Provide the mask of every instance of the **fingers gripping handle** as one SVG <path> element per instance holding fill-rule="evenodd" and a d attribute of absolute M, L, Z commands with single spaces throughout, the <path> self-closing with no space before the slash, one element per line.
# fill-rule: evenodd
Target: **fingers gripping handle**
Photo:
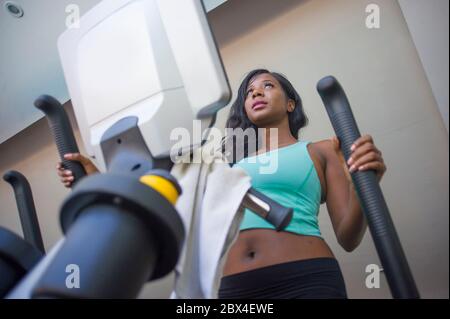
<path fill-rule="evenodd" d="M 86 173 L 81 163 L 74 161 L 64 160 L 64 154 L 71 153 L 78 153 L 79 151 L 68 116 L 60 103 L 54 98 L 48 95 L 41 95 L 33 104 L 46 115 L 49 125 L 55 140 L 62 163 L 64 168 L 72 171 L 74 178 L 73 185 L 86 174 Z"/>
<path fill-rule="evenodd" d="M 387 280 L 394 298 L 418 298 L 419 294 L 398 237 L 386 203 L 374 172 L 372 171 L 357 171 L 351 174 L 351 175 L 371 232 L 380 260 L 384 267 Z M 351 145 L 361 136 L 345 93 L 336 79 L 332 76 L 328 76 L 319 81 L 317 85 L 317 89 L 322 99 L 336 134 L 340 141 L 341 149 L 347 162 L 351 154 Z"/>

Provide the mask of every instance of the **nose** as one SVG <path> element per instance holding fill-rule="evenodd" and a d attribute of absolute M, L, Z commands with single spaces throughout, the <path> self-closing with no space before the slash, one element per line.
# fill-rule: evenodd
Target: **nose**
<path fill-rule="evenodd" d="M 257 97 L 258 96 L 263 96 L 263 92 L 259 89 L 255 88 L 254 90 L 253 88 L 252 97 L 253 99 Z"/>

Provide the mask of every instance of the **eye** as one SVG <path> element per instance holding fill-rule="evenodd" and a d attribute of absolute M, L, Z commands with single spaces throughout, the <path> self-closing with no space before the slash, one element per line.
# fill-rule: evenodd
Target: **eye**
<path fill-rule="evenodd" d="M 254 89 L 249 89 L 246 93 L 247 96 L 254 91 L 252 90 Z"/>
<path fill-rule="evenodd" d="M 265 83 L 264 85 L 264 89 L 265 88 L 269 87 L 272 88 L 275 86 L 271 83 Z"/>

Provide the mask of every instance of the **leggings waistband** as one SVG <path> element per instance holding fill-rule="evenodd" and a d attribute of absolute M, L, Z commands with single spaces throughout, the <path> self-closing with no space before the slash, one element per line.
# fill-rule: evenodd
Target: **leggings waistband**
<path fill-rule="evenodd" d="M 238 298 L 273 298 L 277 299 L 288 298 L 347 298 L 344 280 L 338 263 L 335 258 L 317 258 L 283 263 L 264 267 L 223 277 L 219 291 L 219 298 L 227 298 L 231 299 Z"/>

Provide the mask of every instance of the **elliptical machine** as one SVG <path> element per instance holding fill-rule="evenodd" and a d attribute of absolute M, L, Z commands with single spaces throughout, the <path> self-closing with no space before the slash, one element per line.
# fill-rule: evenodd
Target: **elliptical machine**
<path fill-rule="evenodd" d="M 166 276 L 176 265 L 182 247 L 185 231 L 174 204 L 183 191 L 169 171 L 173 165 L 172 157 L 187 154 L 205 143 L 208 131 L 214 123 L 217 111 L 228 103 L 230 96 L 229 86 L 201 1 L 191 0 L 177 2 L 176 7 L 171 1 L 155 0 L 136 1 L 132 0 L 105 1 L 98 4 L 81 19 L 80 28 L 67 30 L 59 39 L 59 51 L 75 114 L 87 152 L 104 173 L 86 176 L 80 164 L 63 160 L 63 165 L 73 171 L 75 179 L 73 190 L 61 205 L 60 222 L 65 236 L 12 292 L 8 298 L 135 298 L 145 282 Z M 64 154 L 78 151 L 70 123 L 60 103 L 50 96 L 44 95 L 35 100 L 35 106 L 46 114 L 62 160 Z M 247 194 L 242 204 L 251 208 L 280 230 L 289 224 L 293 209 L 283 207 L 252 188 Z M 201 133 L 201 140 L 175 146 L 170 134 L 173 129 L 183 126 L 195 137 L 193 122 L 197 118 L 207 127 Z M 68 282 L 68 270 L 80 271 L 80 282 Z M 120 27 L 122 32 L 116 38 L 112 37 L 111 30 Z M 179 19 L 178 11 L 183 11 L 185 19 Z M 123 47 L 133 47 L 124 53 Z M 113 88 L 124 88 L 119 93 Z"/>
<path fill-rule="evenodd" d="M 65 236 L 18 286 L 9 297 L 61 298 L 134 298 L 145 282 L 163 276 L 173 269 L 180 252 L 184 231 L 173 205 L 182 190 L 169 172 L 174 149 L 169 137 L 172 129 L 182 126 L 193 132 L 192 119 L 198 119 L 207 126 L 200 141 L 175 149 L 176 154 L 183 154 L 201 146 L 214 122 L 217 111 L 229 102 L 230 92 L 225 73 L 200 0 L 184 0 L 175 7 L 172 2 L 164 0 L 125 0 L 102 2 L 83 17 L 80 29 L 67 30 L 59 40 L 59 49 L 65 75 L 77 120 L 87 152 L 106 173 L 93 175 L 80 180 L 84 173 L 66 165 L 75 172 L 75 178 L 79 181 L 61 208 L 61 223 Z M 394 298 L 418 298 L 419 295 L 380 189 L 372 172 L 356 172 L 352 175 Z M 343 91 L 335 79 L 327 78 L 319 81 L 318 88 L 339 138 L 344 155 L 348 158 L 350 146 L 360 135 Z M 280 230 L 288 224 L 292 215 L 292 209 L 282 207 L 254 190 L 250 190 L 243 204 L 270 221 Z M 56 124 L 50 119 L 60 154 L 77 151 L 76 146 L 68 124 Z M 66 270 L 68 265 L 76 265 L 83 270 L 83 281 L 77 290 L 69 288 L 66 281 Z M 48 96 L 42 96 L 34 103 L 51 118 L 61 107 L 58 101 Z M 177 14 L 177 10 L 183 11 L 183 19 Z M 111 35 L 112 30 L 120 30 L 119 34 Z"/>
<path fill-rule="evenodd" d="M 2 178 L 12 186 L 15 196 L 24 238 L 1 226 L 0 229 L 0 298 L 4 298 L 23 277 L 41 260 L 45 253 L 45 251 L 37 217 L 30 185 L 26 177 L 19 172 L 15 171 L 7 171 Z"/>

